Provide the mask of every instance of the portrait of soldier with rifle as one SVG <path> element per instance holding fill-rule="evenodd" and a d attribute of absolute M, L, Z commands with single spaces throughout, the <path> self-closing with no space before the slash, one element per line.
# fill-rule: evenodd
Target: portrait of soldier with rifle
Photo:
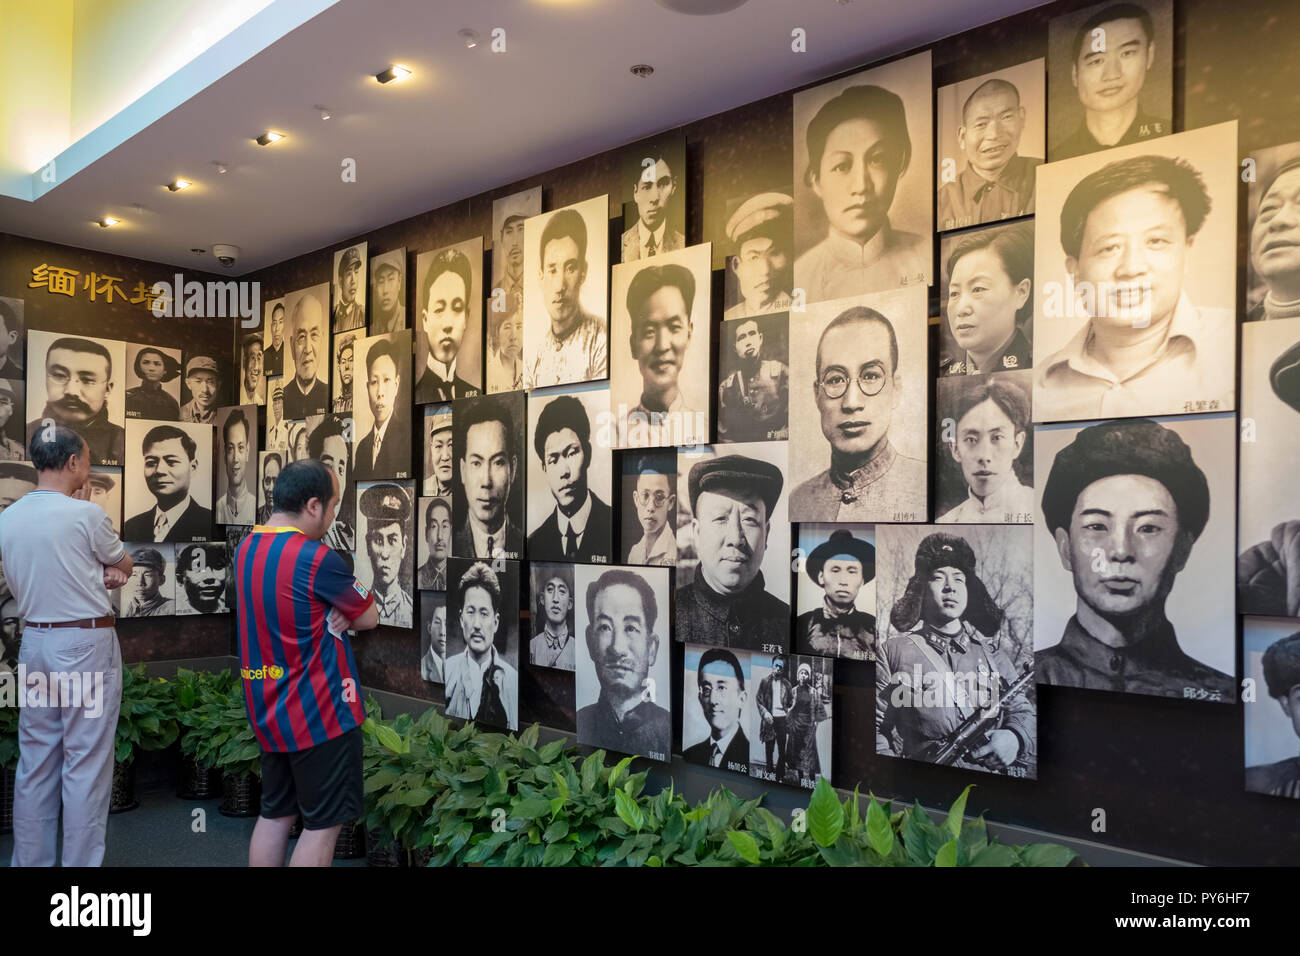
<path fill-rule="evenodd" d="M 908 546 L 923 529 L 881 525 L 877 529 L 877 548 L 887 556 L 889 581 L 881 580 L 879 611 L 890 623 L 876 671 L 876 753 L 1020 777 L 1036 777 L 1036 707 L 1034 691 L 1032 640 L 1024 626 L 1033 594 L 1029 562 L 1016 557 L 1030 551 L 1024 528 L 970 528 L 961 533 L 928 533 L 913 547 Z M 910 554 L 912 567 L 904 585 L 904 562 Z M 967 536 L 981 545 L 982 563 Z M 984 563 L 996 565 L 994 576 L 987 575 Z"/>

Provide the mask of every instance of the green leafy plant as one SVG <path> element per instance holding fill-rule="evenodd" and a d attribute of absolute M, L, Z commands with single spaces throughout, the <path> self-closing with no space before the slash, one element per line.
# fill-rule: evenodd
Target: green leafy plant
<path fill-rule="evenodd" d="M 215 673 L 204 679 L 196 679 L 189 688 L 194 694 L 192 706 L 181 710 L 180 721 L 186 729 L 181 743 L 182 753 L 193 758 L 200 769 L 213 768 L 232 776 L 260 775 L 260 748 L 248 717 L 244 697 L 243 684 L 228 673 Z M 177 699 L 190 699 L 185 690 L 177 691 Z"/>
<path fill-rule="evenodd" d="M 178 721 L 181 727 L 180 746 L 182 754 L 195 760 L 200 769 L 211 769 L 214 765 L 221 746 L 215 746 L 211 735 L 220 731 L 222 718 L 229 704 L 229 696 L 237 681 L 231 671 L 199 672 L 178 668 L 176 680 L 172 682 L 174 691 L 173 702 Z"/>
<path fill-rule="evenodd" d="M 122 765 L 130 764 L 138 752 L 164 749 L 174 743 L 179 733 L 173 702 L 173 690 L 165 679 L 148 677 L 144 664 L 122 670 L 122 701 L 115 736 L 115 760 Z"/>

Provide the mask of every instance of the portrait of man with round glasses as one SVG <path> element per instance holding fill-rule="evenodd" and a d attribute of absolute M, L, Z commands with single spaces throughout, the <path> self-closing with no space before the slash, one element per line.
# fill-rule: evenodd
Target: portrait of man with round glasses
<path fill-rule="evenodd" d="M 923 289 L 906 289 L 810 305 L 800 335 L 791 337 L 790 435 L 791 515 L 792 521 L 849 522 L 906 522 L 926 520 L 927 447 L 924 438 L 927 420 L 926 343 L 926 297 Z"/>

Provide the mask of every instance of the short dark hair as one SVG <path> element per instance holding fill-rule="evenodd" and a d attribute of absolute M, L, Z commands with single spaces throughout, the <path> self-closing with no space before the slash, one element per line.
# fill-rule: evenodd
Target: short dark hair
<path fill-rule="evenodd" d="M 228 567 L 230 563 L 230 558 L 228 546 L 220 542 L 189 543 L 177 553 L 176 570 L 178 576 L 188 571 L 196 555 L 203 552 L 207 566 L 219 569 Z"/>
<path fill-rule="evenodd" d="M 81 454 L 84 447 L 88 447 L 82 436 L 73 430 L 61 425 L 53 425 L 53 435 L 48 434 L 49 426 L 38 424 L 29 443 L 28 454 L 37 472 L 58 471 L 63 469 L 72 456 Z"/>
<path fill-rule="evenodd" d="M 1300 632 L 1296 632 L 1275 642 L 1266 649 L 1262 657 L 1262 666 L 1269 696 L 1275 698 L 1287 697 L 1293 687 L 1300 683 Z"/>
<path fill-rule="evenodd" d="M 494 611 L 499 615 L 501 611 L 501 588 L 497 575 L 487 563 L 479 561 L 472 565 L 461 577 L 457 586 L 457 601 L 463 609 L 465 595 L 470 588 L 477 587 L 486 591 L 492 600 Z"/>
<path fill-rule="evenodd" d="M 263 461 L 263 470 L 265 465 L 274 460 L 277 465 L 277 467 L 283 469 L 283 459 L 281 453 L 278 451 L 268 451 Z"/>
<path fill-rule="evenodd" d="M 107 376 L 111 381 L 113 374 L 112 356 L 104 345 L 85 338 L 66 336 L 53 341 L 46 352 L 46 362 L 48 366 L 49 356 L 53 351 L 61 349 L 98 355 L 106 361 L 108 369 Z"/>
<path fill-rule="evenodd" d="M 570 607 L 565 619 L 571 633 L 574 629 L 575 608 L 577 604 L 574 577 L 574 565 L 554 563 L 533 563 L 531 569 L 534 574 L 533 583 L 541 585 L 534 588 L 533 618 L 536 633 L 541 633 L 545 626 L 546 616 L 543 607 L 545 586 L 551 579 L 558 579 L 568 588 L 570 595 Z"/>
<path fill-rule="evenodd" d="M 962 108 L 962 122 L 965 126 L 969 109 L 972 102 L 979 97 L 1009 91 L 1015 95 L 1017 106 L 1020 102 L 1020 95 L 1017 87 L 1005 79 L 994 77 L 981 84 L 967 97 Z"/>
<path fill-rule="evenodd" d="M 146 434 L 142 442 L 141 449 L 142 454 L 147 453 L 147 449 L 155 444 L 171 440 L 180 440 L 181 444 L 190 460 L 195 462 L 197 451 L 197 444 L 189 434 L 177 426 L 164 424 L 153 427 Z"/>
<path fill-rule="evenodd" d="M 1088 216 L 1098 204 L 1121 193 L 1144 185 L 1154 185 L 1179 204 L 1185 219 L 1187 237 L 1191 240 L 1201 228 L 1211 209 L 1211 200 L 1200 172 L 1184 159 L 1149 154 L 1111 162 L 1089 174 L 1077 183 L 1066 198 L 1060 213 L 1060 242 L 1068 257 L 1078 258 Z"/>
<path fill-rule="evenodd" d="M 702 680 L 705 668 L 708 664 L 719 661 L 729 665 L 733 668 L 741 691 L 745 690 L 745 677 L 740 663 L 734 653 L 727 649 L 715 647 L 704 652 L 701 656 L 697 669 L 697 680 Z"/>
<path fill-rule="evenodd" d="M 259 331 L 255 331 L 250 333 L 246 333 L 241 339 L 240 347 L 242 356 L 246 356 L 248 351 L 253 344 L 263 347 L 263 337 Z"/>
<path fill-rule="evenodd" d="M 581 214 L 574 208 L 566 208 L 558 211 L 548 220 L 542 231 L 538 248 L 540 269 L 544 260 L 546 246 L 551 242 L 563 238 L 572 238 L 577 245 L 579 258 L 585 263 L 587 247 L 587 229 Z"/>
<path fill-rule="evenodd" d="M 610 587 L 621 585 L 632 587 L 640 596 L 645 614 L 647 631 L 653 631 L 658 614 L 657 602 L 653 589 L 638 573 L 625 569 L 612 569 L 605 572 L 587 587 L 586 604 L 589 623 L 595 616 L 595 601 L 600 592 Z"/>
<path fill-rule="evenodd" d="M 323 454 L 324 440 L 330 437 L 338 437 L 346 442 L 342 422 L 338 416 L 331 414 L 325 416 L 319 425 L 308 434 L 308 456 L 313 459 L 320 459 Z"/>
<path fill-rule="evenodd" d="M 533 441 L 536 453 L 541 461 L 545 464 L 545 442 L 550 435 L 567 428 L 573 431 L 579 439 L 584 455 L 584 475 L 591 464 L 590 422 L 585 408 L 579 399 L 572 395 L 561 395 L 546 404 L 540 413 Z"/>
<path fill-rule="evenodd" d="M 964 256 L 986 248 L 997 256 L 1013 287 L 1026 279 L 1033 283 L 1034 247 L 1033 225 L 1029 221 L 977 230 L 961 235 L 946 258 L 946 275 L 950 280 L 957 264 Z M 1031 295 L 1015 315 L 1018 326 L 1026 323 L 1032 315 L 1033 302 Z"/>
<path fill-rule="evenodd" d="M 1127 19 L 1135 19 L 1139 21 L 1149 44 L 1154 40 L 1154 26 L 1152 17 L 1146 9 L 1136 4 L 1124 2 L 1110 5 L 1098 11 L 1088 18 L 1076 32 L 1073 39 L 1073 52 L 1072 61 L 1076 63 L 1087 39 L 1093 30 L 1104 23 Z"/>
<path fill-rule="evenodd" d="M 990 374 L 978 378 L 962 390 L 956 399 L 953 415 L 954 424 L 959 425 L 962 418 L 974 408 L 990 399 L 1011 420 L 1015 433 L 1027 433 L 1030 427 L 1030 401 L 1023 389 L 1007 380 L 1005 376 Z"/>
<path fill-rule="evenodd" d="M 272 494 L 275 511 L 293 515 L 300 514 L 312 498 L 317 499 L 325 506 L 333 496 L 332 471 L 320 461 L 309 458 L 290 463 L 281 470 L 275 481 Z"/>
<path fill-rule="evenodd" d="M 809 123 L 806 132 L 808 163 L 804 181 L 810 185 L 818 175 L 827 140 L 831 132 L 842 123 L 853 119 L 864 118 L 876 123 L 883 129 L 885 136 L 894 138 L 899 144 L 899 171 L 905 169 L 910 162 L 912 150 L 903 101 L 896 93 L 875 85 L 860 85 L 847 87 L 821 107 Z"/>
<path fill-rule="evenodd" d="M 512 447 L 513 427 L 513 419 L 509 409 L 505 403 L 493 397 L 482 397 L 469 404 L 463 411 L 458 410 L 453 418 L 453 437 L 458 439 L 455 457 L 459 460 L 463 460 L 465 453 L 465 443 L 470 429 L 475 425 L 496 421 L 502 425 L 506 436 L 506 452 L 513 458 L 517 458 Z"/>
<path fill-rule="evenodd" d="M 0 298 L 0 322 L 2 322 L 4 327 L 4 331 L 8 332 L 21 331 L 23 326 L 22 319 L 17 310 L 2 298 Z"/>
<path fill-rule="evenodd" d="M 626 304 L 634 329 L 641 308 L 653 293 L 664 287 L 671 286 L 677 288 L 683 299 L 688 320 L 690 320 L 696 286 L 695 278 L 689 269 L 682 265 L 674 263 L 660 266 L 654 265 L 643 268 L 631 279 L 626 296 Z"/>
<path fill-rule="evenodd" d="M 451 516 L 451 506 L 445 497 L 433 497 L 430 501 L 425 513 L 425 529 L 426 535 L 433 520 L 433 514 L 435 509 L 440 507 L 447 510 L 449 520 Z"/>
<path fill-rule="evenodd" d="M 374 363 L 381 357 L 387 356 L 392 361 L 399 376 L 400 376 L 400 365 L 398 359 L 400 352 L 388 338 L 383 338 L 372 344 L 367 353 L 366 360 L 367 376 L 371 371 Z"/>
<path fill-rule="evenodd" d="M 429 290 L 436 279 L 445 272 L 453 272 L 463 280 L 465 291 L 465 305 L 467 313 L 471 310 L 472 298 L 472 268 L 469 258 L 457 248 L 447 248 L 436 253 L 425 275 L 421 288 L 420 311 L 427 310 L 429 301 Z"/>
<path fill-rule="evenodd" d="M 899 354 L 896 333 L 890 320 L 876 310 L 863 306 L 853 306 L 842 312 L 831 321 L 822 332 L 818 342 L 816 362 L 816 371 L 819 377 L 821 372 L 820 347 L 822 339 L 832 330 L 855 322 L 876 322 L 884 325 L 888 334 L 891 369 L 891 375 L 897 371 Z"/>
<path fill-rule="evenodd" d="M 236 425 L 243 425 L 246 433 L 246 439 L 251 433 L 247 418 L 241 407 L 235 407 L 223 425 L 222 430 L 223 442 L 229 440 L 229 434 L 231 429 Z"/>
<path fill-rule="evenodd" d="M 284 305 L 282 301 L 277 301 L 273 306 L 271 311 L 271 315 L 273 319 L 276 311 L 285 312 L 286 310 Z"/>

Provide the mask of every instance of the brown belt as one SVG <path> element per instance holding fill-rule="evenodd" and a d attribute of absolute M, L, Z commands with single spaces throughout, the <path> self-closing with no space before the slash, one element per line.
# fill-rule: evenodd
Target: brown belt
<path fill-rule="evenodd" d="M 112 615 L 104 617 L 61 622 L 27 622 L 27 627 L 41 629 L 64 628 L 101 628 L 114 627 L 115 619 Z"/>

